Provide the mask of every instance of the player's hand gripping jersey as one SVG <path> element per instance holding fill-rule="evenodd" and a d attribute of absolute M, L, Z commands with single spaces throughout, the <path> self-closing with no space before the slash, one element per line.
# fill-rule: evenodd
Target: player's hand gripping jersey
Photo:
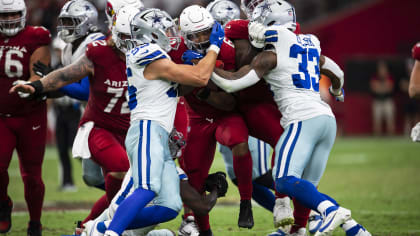
<path fill-rule="evenodd" d="M 129 126 L 130 112 L 126 98 L 127 94 L 128 83 L 126 79 L 125 63 L 118 55 L 115 50 L 103 40 L 99 40 L 88 45 L 86 52 L 86 57 L 93 62 L 95 75 L 89 79 L 90 83 L 90 96 L 83 116 L 80 123 L 83 124 L 88 121 L 94 121 L 95 125 L 116 133 L 125 135 Z"/>
<path fill-rule="evenodd" d="M 25 100 L 19 97 L 17 93 L 9 94 L 8 90 L 12 87 L 12 83 L 17 80 L 28 80 L 30 76 L 30 70 L 29 66 L 30 62 L 30 58 L 34 51 L 40 47 L 49 45 L 51 41 L 51 36 L 48 30 L 42 27 L 27 26 L 23 30 L 13 37 L 6 38 L 0 33 L 0 113 L 5 115 L 18 116 L 31 113 L 32 111 L 39 110 L 39 106 L 43 106 L 44 102 Z"/>
<path fill-rule="evenodd" d="M 156 60 L 167 58 L 170 58 L 168 54 L 156 44 L 143 44 L 143 45 L 133 49 L 127 55 L 127 76 L 129 84 L 129 105 L 131 112 L 131 120 L 153 120 L 158 122 L 169 133 L 172 131 L 177 103 L 177 88 L 178 84 L 174 82 L 163 80 L 148 80 L 144 77 L 143 73 L 147 65 Z"/>
<path fill-rule="evenodd" d="M 285 127 L 290 123 L 304 120 L 321 115 L 327 115 L 334 116 L 329 106 L 321 99 L 319 91 L 319 80 L 320 76 L 319 59 L 321 52 L 320 43 L 316 36 L 308 34 L 303 34 L 297 35 L 284 27 L 275 25 L 268 28 L 266 32 L 266 48 L 276 53 L 277 57 L 277 66 L 266 75 L 264 77 L 274 94 L 274 99 L 279 109 L 283 116 L 281 122 L 282 126 Z"/>

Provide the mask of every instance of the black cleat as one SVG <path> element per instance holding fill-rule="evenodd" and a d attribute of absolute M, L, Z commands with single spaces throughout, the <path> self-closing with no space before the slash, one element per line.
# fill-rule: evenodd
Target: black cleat
<path fill-rule="evenodd" d="M 38 222 L 30 221 L 28 225 L 27 234 L 27 236 L 42 236 L 42 226 L 40 222 Z"/>
<path fill-rule="evenodd" d="M 238 226 L 242 228 L 246 228 L 251 229 L 254 225 L 253 215 L 252 210 L 251 200 L 241 200 L 240 206 L 240 210 L 238 222 Z"/>
<path fill-rule="evenodd" d="M 8 197 L 8 200 L 1 202 L 0 203 L 0 233 L 8 233 L 11 227 L 11 214 L 13 206 L 13 204 L 12 200 Z"/>

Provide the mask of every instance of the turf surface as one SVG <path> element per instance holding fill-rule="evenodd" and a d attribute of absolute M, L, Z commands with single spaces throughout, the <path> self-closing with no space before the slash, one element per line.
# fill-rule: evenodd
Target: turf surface
<path fill-rule="evenodd" d="M 319 188 L 323 192 L 335 198 L 340 204 L 352 210 L 353 217 L 362 224 L 374 235 L 420 235 L 420 143 L 411 143 L 407 138 L 339 138 L 334 147 L 326 171 Z M 88 213 L 87 208 L 103 193 L 95 189 L 86 187 L 81 180 L 81 165 L 77 160 L 73 160 L 74 175 L 78 191 L 73 193 L 58 192 L 58 165 L 55 147 L 49 147 L 46 153 L 43 170 L 43 177 L 46 185 L 45 208 L 42 220 L 44 227 L 43 236 L 71 235 L 75 220 L 84 218 Z M 239 229 L 236 225 L 239 210 L 237 189 L 231 184 L 226 198 L 220 199 L 219 203 L 211 213 L 211 225 L 215 235 L 265 235 L 273 230 L 272 216 L 269 212 L 254 204 L 254 213 L 255 225 L 252 230 Z M 10 180 L 9 193 L 15 203 L 12 230 L 6 235 L 15 236 L 26 235 L 26 227 L 28 216 L 24 209 L 25 207 L 22 182 L 20 177 L 17 158 L 14 157 L 9 169 Z M 212 171 L 225 169 L 219 153 L 215 159 Z M 180 216 L 176 219 L 160 226 L 169 228 L 175 231 L 180 223 Z M 345 235 L 338 230 L 334 235 Z"/>

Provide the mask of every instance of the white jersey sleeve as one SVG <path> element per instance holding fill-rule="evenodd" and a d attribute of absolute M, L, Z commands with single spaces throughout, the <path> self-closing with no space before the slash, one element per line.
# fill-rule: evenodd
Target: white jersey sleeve
<path fill-rule="evenodd" d="M 177 104 L 178 91 L 177 90 L 178 84 L 164 79 L 149 80 L 144 77 L 143 73 L 147 65 L 157 60 L 164 59 L 170 59 L 168 54 L 156 44 L 143 44 L 127 53 L 126 57 L 127 69 L 127 76 L 129 85 L 128 90 L 128 102 L 131 113 L 131 121 L 138 120 L 150 120 L 157 121 L 169 134 L 172 130 Z"/>
<path fill-rule="evenodd" d="M 329 105 L 322 101 L 319 91 L 319 81 L 320 77 L 319 58 L 321 54 L 320 42 L 316 36 L 308 34 L 307 35 L 301 34 L 297 35 L 286 28 L 282 26 L 274 25 L 266 29 L 266 49 L 276 53 L 277 57 L 277 66 L 264 77 L 270 85 L 270 88 L 274 94 L 274 99 L 282 115 L 281 125 L 285 127 L 292 123 L 312 118 L 321 115 L 325 115 L 334 116 Z"/>
<path fill-rule="evenodd" d="M 101 40 L 105 39 L 105 36 L 101 33 L 91 33 L 81 42 L 77 49 L 73 51 L 73 45 L 70 43 L 66 44 L 65 48 L 64 48 L 61 56 L 61 60 L 64 67 L 74 62 L 82 56 L 84 55 L 88 44 L 92 42 L 97 40 Z"/>

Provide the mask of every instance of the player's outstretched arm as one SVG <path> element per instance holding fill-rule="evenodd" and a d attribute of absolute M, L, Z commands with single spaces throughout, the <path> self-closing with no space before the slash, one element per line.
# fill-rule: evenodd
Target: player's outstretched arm
<path fill-rule="evenodd" d="M 240 90 L 251 86 L 258 82 L 265 74 L 277 66 L 277 57 L 275 53 L 269 51 L 265 51 L 260 53 L 252 60 L 251 64 L 241 67 L 238 71 L 234 72 L 230 72 L 220 69 L 216 68 L 214 73 L 212 75 L 212 80 L 217 86 L 230 93 L 235 92 Z"/>
<path fill-rule="evenodd" d="M 183 180 L 180 184 L 180 192 L 183 203 L 189 207 L 194 211 L 194 214 L 201 215 L 207 215 L 214 206 L 216 204 L 217 198 L 217 189 L 214 189 L 210 194 L 202 195 L 197 192 L 188 182 L 187 180 Z"/>
<path fill-rule="evenodd" d="M 418 60 L 416 60 L 411 73 L 409 85 L 409 96 L 412 98 L 420 98 L 420 61 Z"/>
<path fill-rule="evenodd" d="M 331 81 L 332 86 L 330 88 L 330 93 L 334 96 L 340 101 L 344 101 L 343 90 L 342 90 L 344 83 L 344 73 L 336 63 L 331 59 L 324 55 L 320 55 L 320 72 L 328 77 Z"/>
<path fill-rule="evenodd" d="M 35 81 L 40 79 L 41 77 L 34 72 L 33 67 L 34 69 L 34 64 L 38 62 L 39 61 L 44 64 L 47 65 L 49 65 L 51 60 L 51 57 L 50 52 L 48 46 L 43 46 L 38 48 L 32 53 L 32 54 L 30 58 L 30 66 L 29 64 L 30 72 L 30 76 L 29 81 Z"/>
<path fill-rule="evenodd" d="M 77 81 L 87 76 L 93 75 L 94 71 L 94 65 L 85 55 L 75 62 L 65 67 L 50 73 L 46 76 L 40 80 L 35 81 L 27 84 L 19 84 L 12 87 L 9 91 L 10 93 L 17 92 L 21 92 L 33 94 L 39 94 L 45 92 L 56 90 L 66 85 Z"/>

